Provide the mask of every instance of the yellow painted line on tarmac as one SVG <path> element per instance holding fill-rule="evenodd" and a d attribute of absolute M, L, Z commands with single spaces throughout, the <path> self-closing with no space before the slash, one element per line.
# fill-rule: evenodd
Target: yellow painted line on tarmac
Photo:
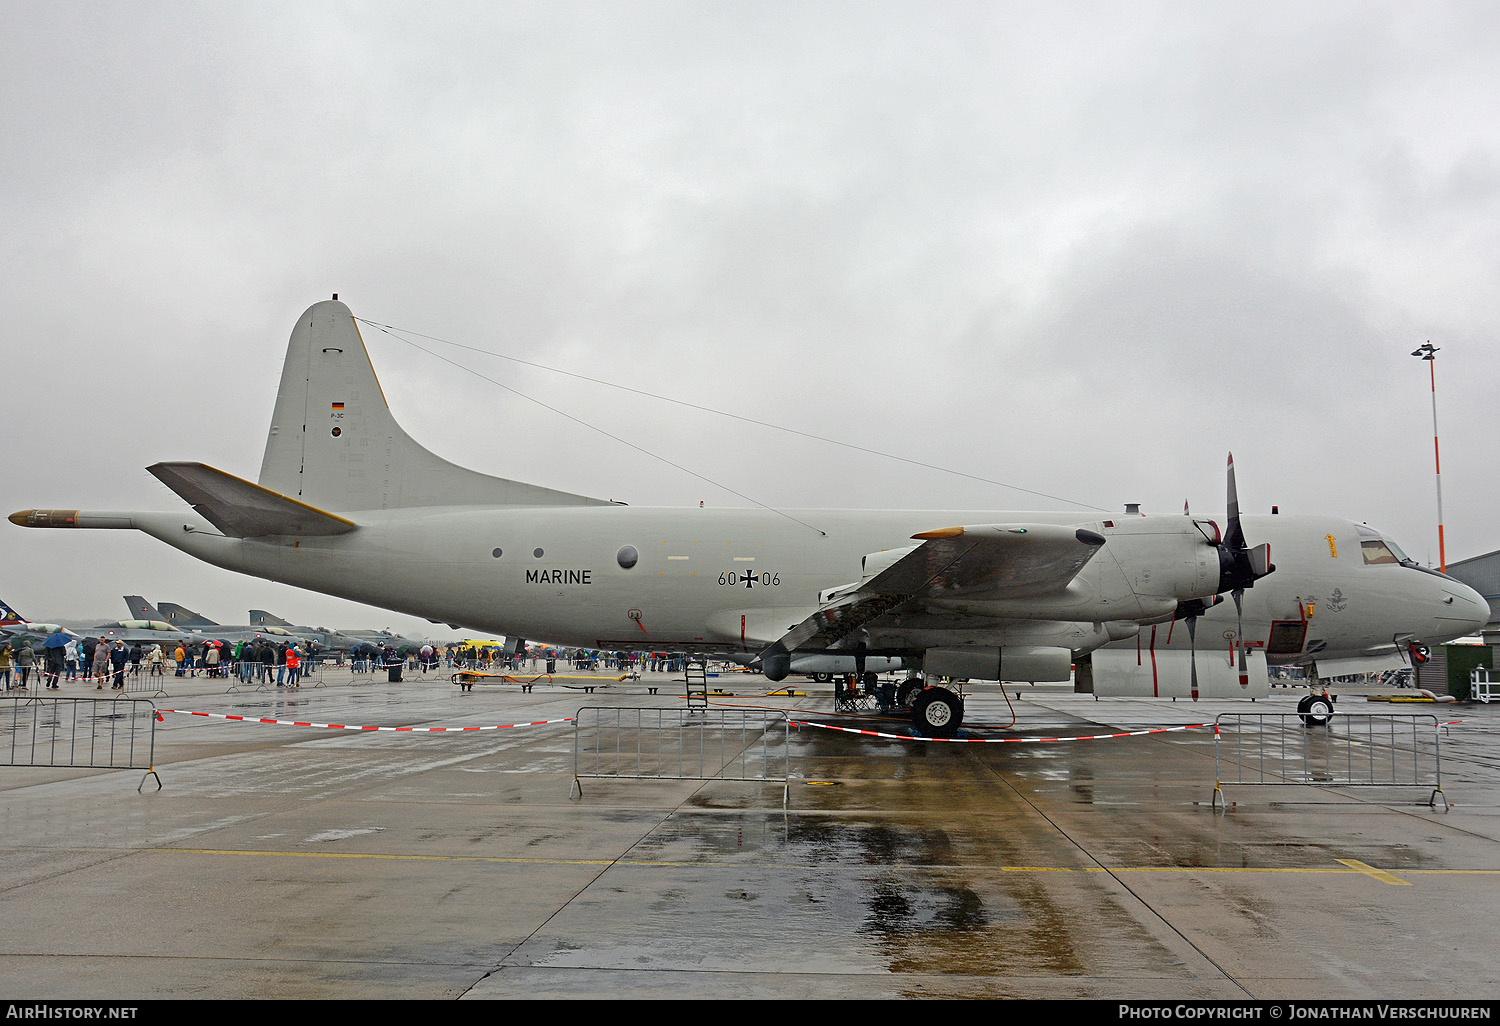
<path fill-rule="evenodd" d="M 163 854 L 289 858 L 364 859 L 370 860 L 501 863 L 551 865 L 611 865 L 619 861 L 612 859 L 579 859 L 425 855 L 346 852 L 312 852 L 257 850 L 164 848 L 139 849 L 147 854 Z"/>
<path fill-rule="evenodd" d="M 1410 882 L 1399 878 L 1388 872 L 1374 868 L 1360 861 L 1351 859 L 1337 859 L 1338 862 L 1384 883 L 1394 885 L 1410 885 Z"/>
<path fill-rule="evenodd" d="M 1122 872 L 1190 873 L 1247 873 L 1270 874 L 1344 874 L 1349 870 L 1330 867 L 1248 867 L 1166 866 L 1117 866 L 1095 871 Z"/>
<path fill-rule="evenodd" d="M 743 868 L 739 863 L 724 863 L 614 859 L 584 859 L 364 853 L 350 852 L 310 852 L 263 850 L 155 848 L 139 850 L 144 853 L 157 854 L 291 858 L 357 859 L 396 861 L 462 862 L 501 864 L 570 866 L 624 866 L 648 868 Z M 1083 867 L 1049 866 L 976 866 L 972 864 L 888 865 L 887 870 L 931 869 L 936 870 L 965 870 L 984 869 L 1004 873 L 1151 873 L 1330 874 L 1359 873 L 1391 885 L 1410 885 L 1410 882 L 1356 860 L 1336 859 L 1340 866 L 1270 867 L 1141 866 Z M 1410 871 L 1418 875 L 1500 876 L 1500 870 L 1423 869 Z M 767 863 L 766 869 L 786 868 L 779 863 Z"/>
<path fill-rule="evenodd" d="M 139 854 L 254 857 L 507 864 L 549 866 L 610 866 L 658 868 L 743 869 L 743 864 L 693 861 L 664 861 L 599 858 L 595 859 L 405 854 L 391 853 L 296 851 L 241 849 L 145 848 L 130 849 L 72 847 L 49 850 L 111 854 Z M 1309 875 L 1358 873 L 1391 885 L 1411 885 L 1407 880 L 1353 859 L 1336 859 L 1340 866 L 1262 867 L 1228 866 L 993 866 L 970 863 L 892 864 L 868 869 L 895 871 L 927 870 L 942 871 L 968 871 L 985 870 L 1002 873 L 1147 873 L 1296 874 Z M 1404 871 L 1407 876 L 1500 876 L 1500 869 L 1413 869 Z M 775 871 L 789 868 L 784 862 L 767 862 L 762 868 Z M 798 869 L 839 868 L 825 865 L 799 864 Z M 0 846 L 0 852 L 15 852 L 21 850 L 12 846 Z"/>

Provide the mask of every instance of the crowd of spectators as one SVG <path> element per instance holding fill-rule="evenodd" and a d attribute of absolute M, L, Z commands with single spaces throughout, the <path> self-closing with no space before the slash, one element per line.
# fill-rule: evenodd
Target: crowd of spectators
<path fill-rule="evenodd" d="M 37 645 L 18 637 L 0 646 L 0 679 L 4 690 L 59 689 L 64 682 L 91 684 L 97 689 L 125 690 L 127 676 L 164 677 L 169 669 L 175 677 L 234 677 L 243 682 L 294 688 L 321 663 L 348 664 L 354 674 L 373 673 L 396 666 L 431 673 L 440 667 L 498 672 L 556 672 L 560 664 L 578 671 L 679 671 L 685 658 L 681 653 L 607 651 L 532 645 L 508 653 L 502 646 L 475 642 L 403 647 L 360 642 L 348 651 L 321 652 L 314 642 L 278 642 L 266 639 L 233 642 L 220 639 L 162 644 L 103 640 L 58 634 L 59 644 L 49 639 Z"/>

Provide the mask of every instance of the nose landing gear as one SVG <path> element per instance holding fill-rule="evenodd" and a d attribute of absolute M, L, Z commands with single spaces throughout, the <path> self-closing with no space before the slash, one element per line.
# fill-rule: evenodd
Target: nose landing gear
<path fill-rule="evenodd" d="M 1302 719 L 1306 727 L 1326 726 L 1334 714 L 1334 698 L 1326 692 L 1307 696 L 1300 700 L 1297 707 L 1297 712 Z"/>

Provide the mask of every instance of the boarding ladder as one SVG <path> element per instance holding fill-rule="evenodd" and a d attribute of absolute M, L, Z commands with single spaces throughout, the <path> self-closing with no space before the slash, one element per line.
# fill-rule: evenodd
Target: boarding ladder
<path fill-rule="evenodd" d="M 686 687 L 686 701 L 689 708 L 706 708 L 708 703 L 707 667 L 706 657 L 689 655 L 685 660 L 684 666 Z"/>

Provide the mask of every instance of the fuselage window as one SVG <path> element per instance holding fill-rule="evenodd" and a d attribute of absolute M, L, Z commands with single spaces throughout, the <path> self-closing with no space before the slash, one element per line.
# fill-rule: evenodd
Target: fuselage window
<path fill-rule="evenodd" d="M 627 545 L 621 548 L 617 554 L 617 561 L 620 567 L 624 569 L 630 569 L 635 566 L 639 558 L 638 550 L 633 546 Z"/>
<path fill-rule="evenodd" d="M 1366 539 L 1362 541 L 1361 545 L 1364 563 L 1368 565 L 1381 564 L 1396 564 L 1400 562 L 1383 541 Z"/>

